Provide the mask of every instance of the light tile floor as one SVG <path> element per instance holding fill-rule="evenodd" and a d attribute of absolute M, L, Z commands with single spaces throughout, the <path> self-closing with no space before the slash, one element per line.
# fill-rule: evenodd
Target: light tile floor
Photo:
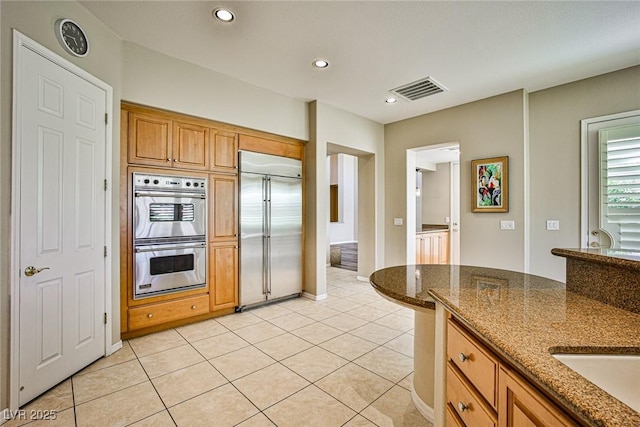
<path fill-rule="evenodd" d="M 2 427 L 12 427 L 29 423 L 30 427 L 79 426 L 228 426 L 257 427 L 267 426 L 294 427 L 368 426 L 393 427 L 431 426 L 413 406 L 410 396 L 413 366 L 413 311 L 383 299 L 365 282 L 358 281 L 354 272 L 333 268 L 327 268 L 328 299 L 316 302 L 300 298 L 161 332 L 124 342 L 122 349 L 107 358 L 102 358 L 26 406 L 27 415 L 38 409 L 58 412 L 56 421 L 33 421 L 11 420 Z"/>

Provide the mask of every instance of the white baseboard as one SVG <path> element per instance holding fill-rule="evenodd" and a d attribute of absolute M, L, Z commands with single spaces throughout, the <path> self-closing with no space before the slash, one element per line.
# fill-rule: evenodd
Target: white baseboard
<path fill-rule="evenodd" d="M 315 295 L 305 292 L 303 292 L 302 295 L 303 297 L 314 301 L 318 301 L 323 300 L 327 298 L 327 294 Z"/>
<path fill-rule="evenodd" d="M 342 241 L 340 242 L 333 242 L 329 243 L 330 247 L 332 245 L 349 244 L 354 243 L 358 243 L 358 241 Z"/>
<path fill-rule="evenodd" d="M 425 403 L 418 395 L 412 383 L 411 386 L 411 398 L 414 405 L 419 412 L 432 424 L 434 424 L 435 418 L 435 414 L 434 409 Z"/>
<path fill-rule="evenodd" d="M 113 344 L 112 345 L 110 351 L 107 355 L 113 354 L 114 353 L 119 350 L 123 347 L 123 344 L 121 340 Z"/>
<path fill-rule="evenodd" d="M 367 277 L 360 276 L 356 276 L 356 278 L 358 281 L 369 282 L 369 278 Z"/>

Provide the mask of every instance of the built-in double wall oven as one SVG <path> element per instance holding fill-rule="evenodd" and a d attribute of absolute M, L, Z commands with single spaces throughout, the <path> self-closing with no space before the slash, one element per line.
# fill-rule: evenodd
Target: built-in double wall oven
<path fill-rule="evenodd" d="M 134 172 L 133 176 L 134 272 L 134 299 L 206 287 L 206 192 L 207 182 L 205 178 L 152 175 Z"/>

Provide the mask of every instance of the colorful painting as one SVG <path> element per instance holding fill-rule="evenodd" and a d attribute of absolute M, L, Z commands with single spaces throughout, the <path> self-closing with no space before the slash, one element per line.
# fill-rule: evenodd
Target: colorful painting
<path fill-rule="evenodd" d="M 472 205 L 472 212 L 508 212 L 508 156 L 475 160 L 472 161 L 472 187 L 476 190 L 473 192 Z"/>

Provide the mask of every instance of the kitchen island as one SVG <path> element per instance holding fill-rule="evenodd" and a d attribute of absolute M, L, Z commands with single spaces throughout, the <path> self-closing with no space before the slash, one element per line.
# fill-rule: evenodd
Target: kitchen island
<path fill-rule="evenodd" d="M 446 410 L 445 372 L 452 363 L 447 355 L 447 324 L 453 322 L 474 337 L 499 364 L 523 379 L 559 412 L 570 420 L 569 425 L 608 426 L 625 426 L 640 425 L 640 414 L 598 387 L 553 357 L 551 353 L 621 353 L 640 354 L 640 315 L 567 290 L 565 284 L 547 278 L 504 270 L 450 265 L 409 265 L 384 269 L 373 273 L 370 278 L 371 284 L 380 294 L 400 303 L 416 308 L 414 398 L 415 405 L 432 405 L 436 425 L 444 425 L 444 419 L 449 416 Z M 496 423 L 502 394 L 496 391 L 493 407 L 485 410 Z M 431 383 L 433 390 L 426 390 Z"/>

